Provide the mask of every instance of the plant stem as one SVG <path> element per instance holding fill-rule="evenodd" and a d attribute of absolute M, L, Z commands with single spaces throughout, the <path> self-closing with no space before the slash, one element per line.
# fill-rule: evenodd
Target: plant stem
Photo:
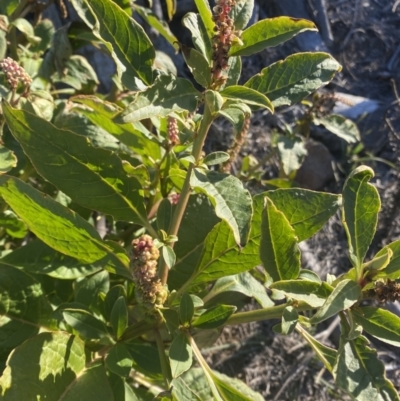
<path fill-rule="evenodd" d="M 171 375 L 169 362 L 166 355 L 163 340 L 160 334 L 159 330 L 155 329 L 154 332 L 156 340 L 161 367 L 163 376 L 166 383 L 168 389 L 170 388 L 170 384 L 172 380 L 172 376 Z"/>
<path fill-rule="evenodd" d="M 192 172 L 194 168 L 200 160 L 202 155 L 202 149 L 208 132 L 214 118 L 206 104 L 204 114 L 198 131 L 193 144 L 192 156 L 194 157 L 195 162 L 190 165 L 187 172 L 182 190 L 180 194 L 179 200 L 168 231 L 169 235 L 173 236 L 177 235 L 188 203 L 191 191 L 190 182 Z M 159 274 L 162 284 L 166 284 L 167 282 L 169 270 L 168 267 L 163 260 L 160 264 Z M 172 247 L 174 246 L 174 241 L 171 243 L 167 244 Z"/>
<path fill-rule="evenodd" d="M 281 318 L 284 310 L 288 306 L 295 306 L 292 304 L 287 303 L 280 305 L 251 311 L 241 312 L 234 314 L 226 321 L 225 325 L 233 325 L 265 320 L 273 319 L 277 319 Z M 310 310 L 314 309 L 304 302 L 299 301 L 296 307 L 296 311 L 303 311 Z"/>

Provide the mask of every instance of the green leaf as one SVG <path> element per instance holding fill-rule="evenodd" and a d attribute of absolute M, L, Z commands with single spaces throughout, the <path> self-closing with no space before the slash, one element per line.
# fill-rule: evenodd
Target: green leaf
<path fill-rule="evenodd" d="M 322 125 L 331 132 L 344 140 L 348 143 L 355 143 L 361 141 L 360 133 L 356 124 L 352 121 L 340 115 L 330 114 L 330 115 L 323 117 L 318 118 L 314 116 L 313 123 L 317 125 Z"/>
<path fill-rule="evenodd" d="M 0 264 L 0 360 L 5 359 L 10 351 L 27 339 L 35 335 L 39 332 L 41 325 L 50 326 L 51 322 L 49 318 L 52 312 L 52 308 L 48 302 L 41 285 L 38 281 L 29 275 L 2 262 Z"/>
<path fill-rule="evenodd" d="M 9 26 L 13 26 L 17 28 L 18 30 L 24 34 L 29 43 L 34 45 L 39 43 L 41 39 L 35 35 L 34 29 L 30 22 L 24 18 L 15 18 L 17 19 L 11 21 L 9 25 Z"/>
<path fill-rule="evenodd" d="M 285 335 L 291 334 L 294 330 L 297 324 L 299 316 L 297 310 L 291 306 L 287 306 L 283 311 L 282 316 L 282 322 L 277 325 L 273 327 L 274 332 L 279 333 Z"/>
<path fill-rule="evenodd" d="M 210 57 L 212 49 L 211 39 L 207 34 L 204 24 L 200 18 L 199 14 L 190 12 L 184 16 L 182 20 L 182 24 L 189 29 L 192 35 L 192 39 L 193 43 L 196 48 L 206 59 L 206 60 L 210 61 Z"/>
<path fill-rule="evenodd" d="M 62 332 L 47 332 L 40 334 L 24 343 L 14 350 L 7 362 L 7 366 L 0 381 L 2 400 L 7 401 L 23 400 L 28 401 L 38 400 L 59 401 L 81 401 L 91 399 L 96 399 L 104 401 L 115 401 L 103 366 L 97 363 L 86 365 L 86 361 L 84 343 L 78 338 Z"/>
<path fill-rule="evenodd" d="M 286 105 L 291 105 L 298 102 L 322 86 L 330 82 L 334 76 L 336 72 L 340 71 L 341 67 L 337 61 L 328 54 L 324 53 L 298 53 L 288 57 L 283 61 L 279 61 L 265 68 L 258 74 L 245 83 L 245 86 L 256 90 L 264 94 L 268 97 L 275 107 Z"/>
<path fill-rule="evenodd" d="M 0 213 L 0 226 L 5 230 L 7 234 L 14 238 L 18 238 L 21 239 L 25 237 L 28 233 L 27 227 L 23 221 L 19 219 L 12 211 L 8 210 L 3 213 Z M 16 248 L 19 249 L 21 248 Z"/>
<path fill-rule="evenodd" d="M 379 257 L 387 253 L 387 249 L 389 249 L 393 252 L 389 263 L 382 272 L 378 273 L 378 277 L 382 276 L 394 280 L 400 278 L 400 239 L 389 244 L 380 250 L 374 257 Z"/>
<path fill-rule="evenodd" d="M 105 340 L 108 345 L 110 342 L 110 337 L 107 328 L 104 323 L 96 318 L 88 312 L 84 310 L 72 309 L 63 309 L 63 315 L 65 320 L 69 326 L 70 326 L 85 339 L 92 340 Z"/>
<path fill-rule="evenodd" d="M 158 208 L 157 213 L 157 226 L 158 230 L 162 230 L 166 232 L 168 231 L 171 222 L 172 216 L 172 208 L 171 201 L 167 198 L 163 198 Z"/>
<path fill-rule="evenodd" d="M 105 294 L 109 291 L 110 281 L 109 273 L 103 270 L 102 270 L 88 277 L 77 279 L 74 284 L 74 288 L 75 302 L 79 303 L 86 306 L 88 310 L 92 310 L 97 314 L 99 314 L 99 308 L 100 306 L 103 312 L 103 302 L 100 296 L 101 293 Z M 101 305 L 98 304 L 101 302 Z M 76 309 L 80 309 L 79 307 Z"/>
<path fill-rule="evenodd" d="M 127 296 L 125 287 L 123 285 L 119 284 L 112 287 L 112 288 L 108 290 L 104 301 L 104 309 L 107 319 L 109 319 L 111 315 L 112 311 L 113 308 L 116 302 L 120 297 L 124 297 L 126 299 Z"/>
<path fill-rule="evenodd" d="M 212 329 L 217 328 L 223 325 L 231 315 L 238 309 L 234 306 L 228 305 L 218 305 L 207 310 L 198 317 L 192 324 L 192 326 L 201 329 Z"/>
<path fill-rule="evenodd" d="M 376 351 L 368 347 L 368 341 L 365 337 L 361 336 L 355 340 L 347 341 L 342 337 L 338 353 L 337 362 L 334 368 L 334 373 L 336 384 L 341 388 L 350 394 L 358 401 L 369 401 L 373 400 L 380 401 L 399 401 L 400 399 L 393 385 L 385 376 L 385 371 L 383 363 L 377 357 Z"/>
<path fill-rule="evenodd" d="M 324 283 L 319 283 L 314 281 L 302 280 L 287 280 L 283 281 L 278 281 L 270 285 L 269 289 L 275 289 L 284 293 L 288 297 L 293 299 L 297 301 L 303 301 L 312 307 L 318 308 L 322 306 L 325 302 L 327 298 L 332 291 L 332 288 L 328 284 Z"/>
<path fill-rule="evenodd" d="M 128 349 L 132 357 L 134 362 L 133 366 L 135 370 L 142 372 L 147 375 L 161 375 L 161 368 L 158 350 L 157 348 L 148 343 L 143 342 L 139 341 L 134 341 L 136 342 L 124 344 Z"/>
<path fill-rule="evenodd" d="M 266 192 L 267 196 L 272 200 L 277 209 L 283 213 L 294 230 L 299 242 L 309 238 L 319 231 L 322 227 L 337 211 L 341 203 L 341 196 L 333 194 L 312 191 L 310 190 L 295 188 L 289 188 L 287 189 L 280 189 Z"/>
<path fill-rule="evenodd" d="M 332 373 L 337 357 L 337 351 L 331 348 L 324 345 L 318 341 L 305 330 L 306 329 L 301 328 L 298 332 L 300 333 L 314 351 L 316 355 L 322 362 L 331 374 Z"/>
<path fill-rule="evenodd" d="M 254 0 L 236 0 L 234 5 L 230 13 L 230 17 L 233 19 L 235 30 L 241 30 L 245 28 L 250 20 L 253 12 L 254 4 Z"/>
<path fill-rule="evenodd" d="M 298 240 L 293 229 L 283 213 L 278 210 L 270 199 L 266 196 L 265 201 L 265 207 L 262 218 L 260 252 L 260 257 L 263 263 L 265 269 L 268 274 L 274 281 L 294 279 L 298 277 L 300 270 L 301 259 L 300 251 L 298 247 Z"/>
<path fill-rule="evenodd" d="M 177 259 L 176 263 L 170 271 L 168 278 L 168 285 L 170 289 L 178 289 L 190 278 L 199 262 L 201 256 L 204 241 L 211 230 L 219 221 L 208 198 L 203 195 L 191 195 L 178 233 L 179 241 L 175 244 L 174 249 Z M 202 216 L 201 224 L 198 223 L 198 216 Z"/>
<path fill-rule="evenodd" d="M 209 87 L 211 83 L 211 68 L 207 59 L 198 51 L 194 49 L 181 44 L 180 46 L 185 60 L 189 68 L 192 73 L 194 78 L 199 84 L 205 88 Z"/>
<path fill-rule="evenodd" d="M 128 310 L 125 298 L 124 296 L 120 296 L 116 301 L 113 306 L 110 317 L 110 322 L 116 337 L 118 339 L 123 335 L 128 325 Z"/>
<path fill-rule="evenodd" d="M 194 112 L 197 106 L 197 99 L 201 94 L 194 88 L 192 83 L 188 80 L 171 76 L 162 75 L 157 78 L 153 86 L 138 94 L 136 98 L 121 114 L 117 115 L 113 120 L 117 123 L 126 123 L 138 121 L 148 118 L 166 116 L 174 111 L 177 112 L 183 111 Z"/>
<path fill-rule="evenodd" d="M 177 45 L 178 40 L 174 34 L 171 31 L 168 25 L 165 21 L 159 19 L 150 9 L 142 7 L 138 5 L 134 4 L 134 9 L 140 16 L 142 18 L 152 27 L 156 29 L 157 33 L 161 34 L 177 51 L 179 48 Z"/>
<path fill-rule="evenodd" d="M 184 293 L 182 296 L 180 303 L 179 316 L 180 314 L 180 320 L 182 324 L 186 325 L 190 324 L 194 314 L 194 304 L 192 299 L 188 293 Z"/>
<path fill-rule="evenodd" d="M 290 176 L 292 172 L 299 170 L 307 153 L 304 142 L 301 138 L 297 137 L 290 138 L 283 135 L 279 135 L 277 142 L 277 146 L 279 158 L 282 165 L 282 169 L 286 176 Z"/>
<path fill-rule="evenodd" d="M 251 223 L 251 228 L 248 243 L 242 249 L 238 249 L 231 229 L 225 221 L 218 224 L 211 230 L 205 239 L 203 249 L 199 248 L 199 254 L 201 251 L 201 257 L 192 275 L 190 279 L 190 287 L 194 286 L 212 281 L 222 277 L 233 275 L 252 269 L 261 263 L 259 255 L 259 248 L 261 233 L 261 217 L 264 206 L 264 200 L 265 194 L 261 194 L 253 197 L 253 205 L 254 211 Z M 197 222 L 192 228 L 191 236 L 199 229 Z"/>
<path fill-rule="evenodd" d="M 274 18 L 261 20 L 244 30 L 240 37 L 243 44 L 233 44 L 229 52 L 229 56 L 248 56 L 261 51 L 268 47 L 276 46 L 290 39 L 299 33 L 310 30 L 313 31 L 317 31 L 316 26 L 310 21 L 302 19 L 297 19 L 290 17 L 283 16 Z"/>
<path fill-rule="evenodd" d="M 228 153 L 224 152 L 213 152 L 209 154 L 203 159 L 203 163 L 207 165 L 208 166 L 220 164 L 224 162 L 225 161 L 229 160 L 230 157 Z"/>
<path fill-rule="evenodd" d="M 208 0 L 195 0 L 195 3 L 202 21 L 204 25 L 207 35 L 210 40 L 214 35 L 214 28 L 215 24 L 212 18 L 212 13 L 209 5 Z"/>
<path fill-rule="evenodd" d="M 311 319 L 310 321 L 313 325 L 321 322 L 335 315 L 341 311 L 348 309 L 358 301 L 362 297 L 361 288 L 358 283 L 351 280 L 343 280 L 336 286 L 330 295 L 329 295 L 324 304 L 318 311 Z"/>
<path fill-rule="evenodd" d="M 74 258 L 65 255 L 51 248 L 39 239 L 36 239 L 23 246 L 5 255 L 0 261 L 6 264 L 11 265 L 28 273 L 45 274 L 58 279 L 70 280 L 86 276 L 98 272 L 104 267 L 101 263 L 85 264 Z"/>
<path fill-rule="evenodd" d="M 237 85 L 239 81 L 241 75 L 242 69 L 242 62 L 240 57 L 229 57 L 227 65 L 225 70 L 224 71 L 227 77 L 226 81 L 222 84 L 220 88 L 223 89 L 228 87 L 232 85 Z"/>
<path fill-rule="evenodd" d="M 87 6 L 97 21 L 93 27 L 93 32 L 105 45 L 110 52 L 120 72 L 123 84 L 129 89 L 135 90 L 142 86 L 137 81 L 137 77 L 147 85 L 153 84 L 153 72 L 152 67 L 155 56 L 155 51 L 153 45 L 141 26 L 124 12 L 120 7 L 110 0 L 84 0 Z"/>
<path fill-rule="evenodd" d="M 205 193 L 209 198 L 211 202 L 215 207 L 215 211 L 216 215 L 228 223 L 233 231 L 236 243 L 241 246 L 245 245 L 247 241 L 250 229 L 250 221 L 252 214 L 252 202 L 251 197 L 248 191 L 244 189 L 242 184 L 239 179 L 230 175 L 220 173 L 213 171 L 203 171 L 199 169 L 194 169 L 192 175 L 190 183 L 192 187 L 201 192 Z"/>
<path fill-rule="evenodd" d="M 256 90 L 242 86 L 238 85 L 232 85 L 219 92 L 224 97 L 233 100 L 242 102 L 251 105 L 268 109 L 272 114 L 274 110 L 274 106 L 266 96 Z"/>
<path fill-rule="evenodd" d="M 352 313 L 356 322 L 362 326 L 368 333 L 382 341 L 398 347 L 400 346 L 400 319 L 398 316 L 387 310 L 380 308 L 365 306 L 353 310 Z"/>
<path fill-rule="evenodd" d="M 192 364 L 192 349 L 184 333 L 179 333 L 173 340 L 169 352 L 169 357 L 171 369 L 172 377 L 176 378 L 188 370 L 189 370 Z"/>
<path fill-rule="evenodd" d="M 175 379 L 171 383 L 172 393 L 176 400 L 183 401 L 214 401 L 211 391 L 206 378 L 202 369 L 203 368 L 192 368 L 186 372 L 181 376 Z"/>
<path fill-rule="evenodd" d="M 126 145 L 135 153 L 141 155 L 144 161 L 151 159 L 147 165 L 154 166 L 154 160 L 161 159 L 160 146 L 155 136 L 153 135 L 139 122 L 123 124 L 117 124 L 112 120 L 122 109 L 112 103 L 100 99 L 94 96 L 82 96 L 74 96 L 71 100 L 76 103 L 84 105 L 85 107 L 78 106 L 73 109 L 84 115 L 98 128 L 100 128 L 110 133 L 119 141 Z M 83 130 L 77 127 L 73 131 L 79 134 Z M 67 126 L 66 129 L 72 129 Z"/>
<path fill-rule="evenodd" d="M 17 159 L 14 153 L 5 147 L 0 145 L 0 174 L 2 174 L 6 173 L 12 169 L 13 168 L 17 166 Z"/>
<path fill-rule="evenodd" d="M 113 345 L 105 359 L 105 364 L 108 370 L 119 376 L 123 377 L 127 377 L 131 371 L 132 365 L 132 359 L 130 354 L 127 348 L 122 344 L 118 343 Z"/>
<path fill-rule="evenodd" d="M 384 252 L 382 252 L 379 256 L 375 255 L 375 257 L 366 263 L 365 262 L 362 266 L 363 273 L 364 272 L 368 271 L 370 276 L 376 277 L 376 273 L 383 270 L 388 266 L 393 255 L 393 251 L 389 248 L 385 248 Z"/>
<path fill-rule="evenodd" d="M 56 250 L 81 261 L 89 264 L 97 262 L 112 272 L 131 278 L 128 268 L 129 261 L 127 256 L 121 251 L 114 255 L 115 249 L 102 241 L 98 233 L 93 226 L 77 214 L 66 208 L 59 203 L 44 195 L 29 185 L 15 178 L 3 176 L 0 180 L 0 193 L 4 199 L 37 237 Z"/>
<path fill-rule="evenodd" d="M 82 206 L 114 216 L 115 220 L 134 221 L 147 225 L 146 213 L 144 207 L 140 185 L 135 178 L 127 176 L 123 169 L 121 159 L 111 152 L 103 149 L 93 147 L 86 138 L 68 131 L 59 129 L 50 123 L 36 116 L 20 110 L 12 109 L 9 105 L 3 104 L 3 110 L 6 121 L 13 135 L 17 139 L 37 170 L 41 175 Z"/>
<path fill-rule="evenodd" d="M 171 268 L 173 267 L 176 261 L 176 256 L 172 247 L 168 245 L 164 245 L 161 250 L 163 259 L 168 267 Z"/>
<path fill-rule="evenodd" d="M 251 389 L 244 383 L 238 379 L 232 378 L 215 371 L 212 371 L 212 378 L 221 396 L 224 401 L 263 401 L 264 399 L 261 394 L 257 393 Z"/>
<path fill-rule="evenodd" d="M 207 302 L 220 294 L 236 292 L 243 294 L 249 297 L 254 297 L 263 308 L 274 306 L 274 302 L 267 295 L 265 287 L 248 272 L 245 272 L 240 274 L 220 278 L 216 282 L 211 290 L 206 295 Z"/>
<path fill-rule="evenodd" d="M 366 166 L 359 166 L 350 174 L 345 183 L 343 190 L 343 211 L 342 218 L 348 239 L 350 256 L 354 266 L 361 266 L 375 233 L 378 219 L 378 214 L 381 204 L 378 191 L 375 187 L 368 182 L 374 177 L 373 170 Z"/>

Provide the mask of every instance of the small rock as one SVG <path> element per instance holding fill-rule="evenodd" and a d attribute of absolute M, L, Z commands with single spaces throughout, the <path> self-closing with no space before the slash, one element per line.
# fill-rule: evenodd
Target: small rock
<path fill-rule="evenodd" d="M 305 146 L 308 152 L 308 153 L 302 165 L 298 171 L 295 179 L 303 188 L 314 190 L 322 190 L 334 177 L 334 175 L 332 166 L 333 158 L 328 149 L 321 143 L 312 141 L 308 141 Z"/>

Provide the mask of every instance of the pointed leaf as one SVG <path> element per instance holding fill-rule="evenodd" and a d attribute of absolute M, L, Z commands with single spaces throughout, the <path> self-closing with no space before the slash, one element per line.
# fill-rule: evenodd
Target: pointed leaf
<path fill-rule="evenodd" d="M 268 97 L 275 107 L 297 103 L 317 89 L 331 81 L 336 72 L 340 71 L 341 67 L 337 61 L 328 54 L 324 53 L 297 53 L 287 58 L 283 61 L 279 61 L 265 68 L 258 74 L 251 78 L 244 86 L 257 90 Z"/>
<path fill-rule="evenodd" d="M 14 153 L 5 147 L 0 145 L 0 174 L 2 174 L 6 173 L 16 166 L 17 164 L 17 159 Z"/>
<path fill-rule="evenodd" d="M 223 89 L 228 87 L 232 85 L 237 85 L 239 81 L 241 75 L 242 69 L 242 64 L 241 57 L 229 57 L 227 65 L 225 70 L 224 70 L 227 77 L 226 81 L 221 85 L 220 89 Z"/>
<path fill-rule="evenodd" d="M 270 285 L 269 289 L 275 289 L 284 293 L 288 297 L 293 299 L 297 301 L 303 301 L 312 307 L 321 307 L 325 302 L 327 298 L 332 291 L 332 288 L 328 284 L 324 283 L 319 283 L 314 281 L 304 280 L 287 280 L 276 282 Z"/>
<path fill-rule="evenodd" d="M 86 276 L 97 272 L 105 267 L 102 263 L 85 264 L 74 258 L 65 255 L 53 249 L 40 240 L 36 239 L 23 246 L 16 249 L 0 259 L 0 262 L 16 267 L 28 273 L 45 274 L 55 278 L 67 280 Z"/>
<path fill-rule="evenodd" d="M 191 195 L 178 233 L 179 241 L 175 243 L 174 250 L 178 260 L 170 271 L 168 278 L 168 284 L 170 289 L 178 289 L 191 277 L 198 263 L 202 253 L 202 249 L 204 241 L 208 234 L 219 221 L 208 198 L 203 195 Z M 198 216 L 202 216 L 201 225 L 198 224 Z"/>
<path fill-rule="evenodd" d="M 245 28 L 252 17 L 254 5 L 254 0 L 236 0 L 232 9 L 229 16 L 233 19 L 235 30 L 241 30 Z"/>
<path fill-rule="evenodd" d="M 116 337 L 118 339 L 123 335 L 128 325 L 128 310 L 125 298 L 124 296 L 120 296 L 116 301 L 111 311 L 110 322 Z"/>
<path fill-rule="evenodd" d="M 303 337 L 314 351 L 316 355 L 322 362 L 331 374 L 333 370 L 337 357 L 337 351 L 331 348 L 324 345 L 318 341 L 312 336 L 304 329 L 300 328 L 298 331 Z"/>
<path fill-rule="evenodd" d="M 104 323 L 96 318 L 88 312 L 83 310 L 73 309 L 64 309 L 63 314 L 65 321 L 85 339 L 96 339 L 100 340 L 104 339 L 109 340 L 109 334 L 106 327 Z"/>
<path fill-rule="evenodd" d="M 155 50 L 150 40 L 141 26 L 134 20 L 130 17 L 114 2 L 110 0 L 85 0 L 86 5 L 97 21 L 92 28 L 95 36 L 102 40 L 110 52 L 114 60 L 121 71 L 123 84 L 130 89 L 134 90 L 138 88 L 138 83 L 134 81 L 138 78 L 146 84 L 151 85 L 153 81 L 153 72 L 152 67 L 155 56 Z"/>
<path fill-rule="evenodd" d="M 35 235 L 49 246 L 69 256 L 74 257 L 85 263 L 99 262 L 110 271 L 131 278 L 131 275 L 127 267 L 129 263 L 127 256 L 120 251 L 118 255 L 114 254 L 114 249 L 102 241 L 98 233 L 92 225 L 75 213 L 21 181 L 15 178 L 3 176 L 0 180 L 0 193 L 7 202 Z"/>
<path fill-rule="evenodd" d="M 297 237 L 300 242 L 310 237 L 320 230 L 330 217 L 334 215 L 338 209 L 341 203 L 341 196 L 327 193 L 317 192 L 298 188 L 280 189 L 267 192 L 268 197 L 272 200 L 277 209 L 283 213 L 293 228 Z"/>
<path fill-rule="evenodd" d="M 207 33 L 206 29 L 199 15 L 191 12 L 183 16 L 182 23 L 185 27 L 189 29 L 192 35 L 192 41 L 197 50 L 206 58 L 206 60 L 210 61 L 210 56 L 212 48 L 211 44 L 211 40 Z"/>
<path fill-rule="evenodd" d="M 117 343 L 111 348 L 105 359 L 105 364 L 108 370 L 119 376 L 123 377 L 127 377 L 131 371 L 132 365 L 132 359 L 130 354 L 127 348 L 123 344 Z"/>
<path fill-rule="evenodd" d="M 177 45 L 178 40 L 174 34 L 171 31 L 166 21 L 160 20 L 157 15 L 152 12 L 152 10 L 135 4 L 134 9 L 150 26 L 156 29 L 157 33 L 161 34 L 170 44 L 172 46 L 177 50 L 180 48 Z"/>
<path fill-rule="evenodd" d="M 196 319 L 192 324 L 192 326 L 197 328 L 204 329 L 212 329 L 217 328 L 223 325 L 231 315 L 238 309 L 234 306 L 228 305 L 218 305 L 207 310 Z"/>
<path fill-rule="evenodd" d="M 373 170 L 366 166 L 360 166 L 352 172 L 346 181 L 343 191 L 343 215 L 342 220 L 347 234 L 349 246 L 350 258 L 355 266 L 360 266 L 363 261 L 374 236 L 376 229 L 379 211 L 381 204 L 378 192 L 376 188 L 368 182 L 374 177 Z"/>
<path fill-rule="evenodd" d="M 94 398 L 103 401 L 115 401 L 104 369 L 101 364 L 90 364 L 86 367 L 86 361 L 84 343 L 78 338 L 62 332 L 47 332 L 40 334 L 24 343 L 14 350 L 7 362 L 7 366 L 0 381 L 2 400 L 7 401 L 23 400 L 74 401 Z"/>
<path fill-rule="evenodd" d="M 378 273 L 378 277 L 386 277 L 393 280 L 400 278 L 400 239 L 389 244 L 380 250 L 376 255 L 377 258 L 383 255 L 387 252 L 387 249 L 389 249 L 393 252 L 389 263 L 382 272 Z"/>
<path fill-rule="evenodd" d="M 127 176 L 123 169 L 121 160 L 116 155 L 109 151 L 91 146 L 87 139 L 71 132 L 59 129 L 50 123 L 38 117 L 23 111 L 14 109 L 3 103 L 3 110 L 6 121 L 15 138 L 19 141 L 25 152 L 29 157 L 39 174 L 52 183 L 82 206 L 108 214 L 113 215 L 116 220 L 133 221 L 142 223 L 147 220 L 142 197 L 140 185 L 135 178 Z"/>
<path fill-rule="evenodd" d="M 195 3 L 202 21 L 205 27 L 207 34 L 210 39 L 213 37 L 214 33 L 214 28 L 215 24 L 212 18 L 212 14 L 208 0 L 195 0 Z"/>
<path fill-rule="evenodd" d="M 224 401 L 263 401 L 264 399 L 261 394 L 257 393 L 251 389 L 244 383 L 238 379 L 231 378 L 216 371 L 212 371 L 212 378 L 221 396 Z"/>
<path fill-rule="evenodd" d="M 274 281 L 294 279 L 298 277 L 300 270 L 300 251 L 298 247 L 297 238 L 293 229 L 283 213 L 278 210 L 270 199 L 266 196 L 265 203 L 265 207 L 262 220 L 262 233 L 260 245 L 260 257 L 264 265 L 266 271 Z"/>
<path fill-rule="evenodd" d="M 198 169 L 194 169 L 192 175 L 190 183 L 192 187 L 206 194 L 214 206 L 216 215 L 228 223 L 233 231 L 236 242 L 242 246 L 246 244 L 250 228 L 250 222 L 252 214 L 252 202 L 251 197 L 248 191 L 244 189 L 242 183 L 237 178 L 227 174 L 223 174 L 212 171 L 208 171 L 204 172 Z"/>
<path fill-rule="evenodd" d="M 290 39 L 299 33 L 309 30 L 313 31 L 317 31 L 316 26 L 310 21 L 283 16 L 274 18 L 261 20 L 247 28 L 240 37 L 243 44 L 234 44 L 229 51 L 229 55 L 234 56 L 248 56 L 261 51 L 268 47 L 276 46 Z"/>
<path fill-rule="evenodd" d="M 97 127 L 99 127 L 113 135 L 119 141 L 120 141 L 136 153 L 142 156 L 144 161 L 149 157 L 153 166 L 154 160 L 161 159 L 160 146 L 154 135 L 153 135 L 139 122 L 123 124 L 116 124 L 113 119 L 122 109 L 114 104 L 100 99 L 94 96 L 81 96 L 74 96 L 71 100 L 76 103 L 84 105 L 84 107 L 77 106 L 73 109 L 84 115 Z M 74 129 L 73 131 L 79 134 L 80 130 Z"/>
<path fill-rule="evenodd" d="M 176 378 L 188 370 L 189 370 L 192 364 L 192 349 L 184 333 L 179 333 L 173 340 L 169 352 L 169 357 L 171 369 L 172 377 Z"/>
<path fill-rule="evenodd" d="M 263 308 L 274 306 L 274 302 L 269 298 L 266 292 L 266 288 L 249 273 L 245 272 L 237 275 L 229 276 L 218 279 L 211 290 L 206 294 L 207 301 L 217 296 L 226 292 L 238 292 L 250 297 L 254 297 Z"/>
<path fill-rule="evenodd" d="M 205 239 L 200 260 L 190 280 L 192 286 L 213 281 L 219 278 L 236 274 L 252 269 L 261 263 L 259 255 L 259 249 L 261 234 L 261 218 L 264 207 L 265 193 L 253 197 L 253 203 L 254 211 L 251 223 L 251 228 L 248 243 L 242 249 L 238 249 L 232 231 L 226 222 L 223 221 L 214 227 Z"/>
<path fill-rule="evenodd" d="M 352 121 L 340 115 L 331 114 L 327 116 L 313 119 L 313 123 L 317 125 L 322 125 L 328 130 L 339 137 L 343 139 L 348 143 L 355 143 L 361 141 L 360 133 L 356 124 Z"/>
<path fill-rule="evenodd" d="M 377 357 L 376 351 L 368 347 L 368 341 L 365 337 L 361 336 L 355 340 L 347 341 L 342 338 L 338 354 L 337 362 L 334 368 L 334 373 L 336 384 L 341 388 L 350 394 L 358 401 L 369 401 L 373 400 L 380 401 L 399 401 L 400 399 L 393 385 L 385 376 L 385 371 L 383 363 Z"/>
<path fill-rule="evenodd" d="M 194 112 L 197 106 L 197 98 L 201 95 L 193 86 L 191 82 L 186 79 L 163 75 L 157 78 L 153 86 L 144 91 L 139 93 L 134 101 L 120 114 L 113 119 L 118 124 L 139 121 L 147 118 L 167 116 L 173 111 L 185 111 Z"/>
<path fill-rule="evenodd" d="M 368 333 L 382 341 L 398 347 L 400 346 L 400 317 L 387 310 L 380 308 L 366 306 L 355 309 L 352 313 L 356 322 L 362 326 Z"/>
<path fill-rule="evenodd" d="M 41 285 L 38 281 L 29 275 L 4 263 L 0 263 L 0 360 L 5 359 L 10 351 L 27 339 L 37 334 L 42 325 L 49 326 L 52 309 L 48 302 Z"/>
<path fill-rule="evenodd" d="M 236 85 L 232 85 L 219 92 L 222 96 L 229 99 L 238 101 L 255 106 L 264 108 L 268 109 L 272 114 L 274 110 L 274 106 L 266 96 L 256 90 L 242 86 Z"/>
<path fill-rule="evenodd" d="M 203 159 L 203 163 L 207 165 L 208 166 L 220 164 L 224 162 L 225 161 L 229 160 L 230 157 L 228 153 L 224 152 L 213 152 L 209 154 Z"/>
<path fill-rule="evenodd" d="M 185 60 L 196 81 L 205 88 L 209 87 L 211 83 L 211 68 L 207 59 L 198 51 L 194 49 L 181 44 L 180 46 Z"/>
<path fill-rule="evenodd" d="M 179 314 L 181 323 L 185 325 L 190 324 L 194 314 L 194 304 L 192 299 L 188 293 L 184 293 L 181 299 L 180 304 Z"/>
<path fill-rule="evenodd" d="M 358 301 L 362 297 L 361 288 L 358 283 L 351 280 L 343 280 L 337 285 L 329 296 L 326 300 L 324 304 L 318 311 L 311 319 L 310 321 L 313 325 L 321 322 L 335 315 L 341 311 L 348 309 Z"/>
<path fill-rule="evenodd" d="M 278 153 L 282 167 L 284 173 L 288 176 L 293 172 L 299 170 L 307 153 L 304 142 L 301 138 L 298 137 L 290 138 L 286 136 L 280 135 L 277 140 L 277 145 Z"/>

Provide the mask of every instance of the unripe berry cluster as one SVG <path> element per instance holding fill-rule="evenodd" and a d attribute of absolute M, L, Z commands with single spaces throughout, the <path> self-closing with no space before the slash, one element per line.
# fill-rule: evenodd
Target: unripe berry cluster
<path fill-rule="evenodd" d="M 230 11 L 235 4 L 235 0 L 216 0 L 217 5 L 213 9 L 214 13 L 213 18 L 215 25 L 214 29 L 215 33 L 213 37 L 213 56 L 212 54 L 213 65 L 211 70 L 215 86 L 221 86 L 227 78 L 222 76 L 222 71 L 228 67 L 228 54 L 232 43 L 235 38 L 233 20 L 229 16 Z"/>
<path fill-rule="evenodd" d="M 17 89 L 19 82 L 25 87 L 29 87 L 32 82 L 31 78 L 26 72 L 16 61 L 9 57 L 8 57 L 0 61 L 0 67 L 3 71 L 10 86 L 13 90 Z"/>
<path fill-rule="evenodd" d="M 152 309 L 156 306 L 162 306 L 166 299 L 168 294 L 166 289 L 162 284 L 157 273 L 157 261 L 159 257 L 159 251 L 153 242 L 153 239 L 148 235 L 144 235 L 132 241 L 132 247 L 130 255 L 130 266 L 135 286 L 135 296 L 138 304 L 147 309 Z"/>
<path fill-rule="evenodd" d="M 179 144 L 179 134 L 177 121 L 176 119 L 172 117 L 168 117 L 168 136 L 169 144 L 172 146 Z"/>

